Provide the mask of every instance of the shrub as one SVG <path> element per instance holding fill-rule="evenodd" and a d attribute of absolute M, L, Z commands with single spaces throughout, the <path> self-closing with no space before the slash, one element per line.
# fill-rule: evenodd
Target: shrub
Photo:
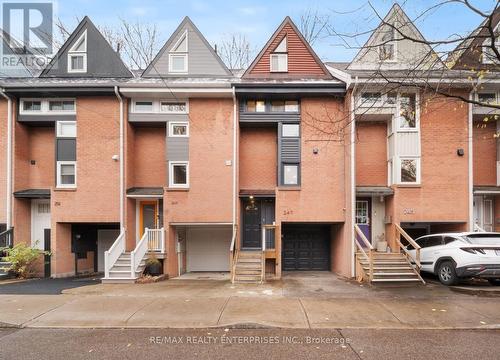
<path fill-rule="evenodd" d="M 15 273 L 18 277 L 23 278 L 28 278 L 34 275 L 35 271 L 34 267 L 36 262 L 41 255 L 50 255 L 50 252 L 43 251 L 30 247 L 22 243 L 20 243 L 10 248 L 3 249 L 7 256 L 4 256 L 4 261 L 11 263 L 9 270 Z"/>

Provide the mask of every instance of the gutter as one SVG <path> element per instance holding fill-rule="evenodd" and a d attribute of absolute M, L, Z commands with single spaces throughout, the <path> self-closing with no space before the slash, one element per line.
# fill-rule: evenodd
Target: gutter
<path fill-rule="evenodd" d="M 354 229 L 356 196 L 355 169 L 355 135 L 356 129 L 354 109 L 355 93 L 358 82 L 358 77 L 356 76 L 354 80 L 354 84 L 353 89 L 351 93 L 350 104 L 350 110 L 351 132 L 350 140 L 351 142 L 351 182 L 351 225 L 349 231 L 350 236 L 351 240 L 351 245 L 350 247 L 352 252 L 350 257 L 351 259 L 351 277 L 355 277 L 355 263 L 354 259 L 355 253 L 355 238 Z"/>
<path fill-rule="evenodd" d="M 12 181 L 12 98 L 5 93 L 4 89 L 0 89 L 0 95 L 6 99 L 8 103 L 7 136 L 7 163 L 6 172 L 7 176 L 6 183 L 6 222 L 7 230 L 12 227 Z"/>
<path fill-rule="evenodd" d="M 123 232 L 125 228 L 124 223 L 124 121 L 123 117 L 124 113 L 123 108 L 124 105 L 123 98 L 120 94 L 118 86 L 115 86 L 114 89 L 115 94 L 120 104 L 120 139 L 119 151 L 120 171 L 119 169 L 120 175 L 120 187 L 119 185 L 120 191 L 119 199 L 120 205 L 120 231 Z"/>
<path fill-rule="evenodd" d="M 233 85 L 232 89 L 233 107 L 233 142 L 232 165 L 232 221 L 233 237 L 236 232 L 237 228 L 236 220 L 236 204 L 237 198 L 236 194 L 237 188 L 236 190 L 237 183 L 236 178 L 237 174 L 236 167 L 237 162 L 236 160 L 237 152 L 236 148 L 237 144 L 237 120 L 238 122 L 237 113 L 238 109 L 235 88 Z"/>

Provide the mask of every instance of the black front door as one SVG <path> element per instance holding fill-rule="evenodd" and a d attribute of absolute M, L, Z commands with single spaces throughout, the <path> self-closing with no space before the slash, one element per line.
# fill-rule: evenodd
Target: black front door
<path fill-rule="evenodd" d="M 261 233 L 261 215 L 262 209 L 260 201 L 255 199 L 243 199 L 243 231 L 242 248 L 261 248 Z"/>
<path fill-rule="evenodd" d="M 51 230 L 49 229 L 44 229 L 44 251 L 46 251 L 50 252 L 51 250 Z M 50 254 L 48 255 L 44 255 L 44 276 L 46 277 L 50 277 L 51 275 L 51 262 L 50 260 L 51 256 Z"/>
<path fill-rule="evenodd" d="M 283 235 L 282 252 L 282 269 L 285 271 L 302 270 L 330 270 L 330 227 L 327 225 L 285 224 L 282 228 Z"/>

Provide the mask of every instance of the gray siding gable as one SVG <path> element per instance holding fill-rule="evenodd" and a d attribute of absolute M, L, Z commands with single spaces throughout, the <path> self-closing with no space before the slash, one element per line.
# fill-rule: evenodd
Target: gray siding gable
<path fill-rule="evenodd" d="M 87 16 L 85 17 L 66 41 L 52 60 L 42 72 L 40 77 L 57 77 L 80 78 L 96 77 L 125 78 L 129 78 L 134 77 L 123 62 L 120 57 L 113 49 L 104 37 Z M 85 31 L 87 31 L 87 73 L 68 73 L 67 68 L 68 52 Z"/>
<path fill-rule="evenodd" d="M 143 73 L 142 77 L 191 77 L 232 76 L 232 74 L 216 53 L 203 35 L 189 18 L 185 17 L 184 19 L 153 60 Z M 187 29 L 188 37 L 188 72 L 184 74 L 173 73 L 169 73 L 169 52 L 171 49 L 184 34 Z"/>

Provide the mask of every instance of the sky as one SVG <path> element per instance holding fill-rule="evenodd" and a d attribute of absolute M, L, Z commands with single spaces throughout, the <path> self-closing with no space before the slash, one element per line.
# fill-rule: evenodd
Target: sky
<path fill-rule="evenodd" d="M 185 16 L 189 16 L 212 45 L 220 42 L 222 38 L 234 33 L 243 33 L 257 52 L 261 49 L 275 30 L 288 14 L 298 26 L 301 14 L 310 9 L 329 17 L 332 26 L 337 32 L 347 34 L 360 34 L 374 29 L 380 21 L 377 14 L 384 17 L 393 4 L 394 0 L 299 0 L 278 1 L 274 0 L 225 0 L 181 0 L 56 0 L 56 15 L 72 29 L 78 24 L 76 19 L 88 15 L 96 25 L 116 27 L 120 18 L 135 22 L 155 23 L 159 29 L 161 46 L 169 37 Z M 428 40 L 443 40 L 455 34 L 465 35 L 478 26 L 482 18 L 460 4 L 448 4 L 419 17 L 426 9 L 444 0 L 400 0 L 399 3 L 412 20 L 417 18 L 416 25 Z M 349 39 L 350 44 L 346 47 L 341 38 L 329 36 L 318 40 L 312 47 L 323 61 L 350 61 L 369 35 L 364 35 Z M 472 4 L 484 10 L 492 10 L 497 0 L 471 0 Z M 370 5 L 375 8 L 376 14 Z"/>

